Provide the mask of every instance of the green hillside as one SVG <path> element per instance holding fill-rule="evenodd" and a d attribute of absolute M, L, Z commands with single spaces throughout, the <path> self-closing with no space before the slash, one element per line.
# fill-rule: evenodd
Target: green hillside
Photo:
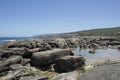
<path fill-rule="evenodd" d="M 120 36 L 120 27 L 116 27 L 114 28 L 107 28 L 95 29 L 82 31 L 72 32 L 68 34 L 79 34 L 85 36 L 85 35 L 88 36 Z"/>
<path fill-rule="evenodd" d="M 66 38 L 72 37 L 85 36 L 101 36 L 114 37 L 120 37 L 120 27 L 115 27 L 113 28 L 105 28 L 95 29 L 80 31 L 72 32 L 64 33 L 52 34 L 48 34 L 42 35 L 32 36 L 35 38 L 45 38 L 43 39 L 49 38 L 47 39 L 51 38 L 55 38 L 59 37 Z"/>

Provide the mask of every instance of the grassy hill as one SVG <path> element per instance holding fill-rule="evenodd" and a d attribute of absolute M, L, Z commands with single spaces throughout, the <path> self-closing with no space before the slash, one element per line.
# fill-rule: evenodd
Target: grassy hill
<path fill-rule="evenodd" d="M 85 36 L 101 36 L 114 37 L 120 37 L 120 27 L 116 27 L 112 28 L 105 28 L 95 29 L 80 31 L 65 33 L 56 34 L 52 34 L 38 35 L 33 37 L 38 38 L 45 38 L 43 39 L 47 38 L 50 39 L 51 38 L 55 38 L 59 37 L 66 38 L 72 37 Z"/>
<path fill-rule="evenodd" d="M 114 28 L 108 28 L 94 29 L 90 30 L 80 31 L 68 33 L 66 34 L 78 34 L 79 33 L 81 35 L 86 36 L 84 35 L 89 36 L 120 36 L 120 27 L 116 27 Z"/>

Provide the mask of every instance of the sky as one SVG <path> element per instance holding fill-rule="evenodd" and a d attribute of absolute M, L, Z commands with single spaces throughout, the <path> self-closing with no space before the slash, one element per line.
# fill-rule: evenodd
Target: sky
<path fill-rule="evenodd" d="M 120 0 L 0 0 L 0 36 L 5 37 L 9 37 L 13 36 L 17 37 L 24 36 L 30 36 L 42 34 L 56 33 L 60 33 L 76 31 L 92 29 L 99 28 L 115 27 L 119 27 L 120 25 Z"/>

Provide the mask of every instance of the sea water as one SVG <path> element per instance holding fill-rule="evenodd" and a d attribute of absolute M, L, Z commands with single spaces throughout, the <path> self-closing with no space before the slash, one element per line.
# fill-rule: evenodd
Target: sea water
<path fill-rule="evenodd" d="M 11 41 L 20 40 L 29 39 L 29 37 L 0 37 L 0 44 L 5 43 L 3 42 Z"/>
<path fill-rule="evenodd" d="M 85 59 L 87 64 L 91 64 L 97 62 L 101 62 L 107 60 L 120 60 L 120 51 L 117 49 L 113 49 L 109 48 L 105 49 L 99 49 L 95 50 L 95 53 L 89 53 L 90 49 L 81 49 L 77 48 L 76 50 L 73 50 L 73 53 L 76 55 L 82 55 Z"/>

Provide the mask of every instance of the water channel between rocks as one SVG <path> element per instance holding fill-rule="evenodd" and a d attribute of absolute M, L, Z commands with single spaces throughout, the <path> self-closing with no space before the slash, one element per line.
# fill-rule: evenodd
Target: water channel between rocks
<path fill-rule="evenodd" d="M 92 64 L 99 63 L 104 61 L 109 60 L 115 61 L 120 60 L 120 51 L 116 49 L 106 48 L 108 49 L 99 49 L 95 50 L 95 53 L 89 53 L 90 49 L 82 49 L 76 48 L 78 49 L 73 50 L 73 53 L 76 55 L 81 55 L 85 58 L 86 62 L 86 64 Z"/>

